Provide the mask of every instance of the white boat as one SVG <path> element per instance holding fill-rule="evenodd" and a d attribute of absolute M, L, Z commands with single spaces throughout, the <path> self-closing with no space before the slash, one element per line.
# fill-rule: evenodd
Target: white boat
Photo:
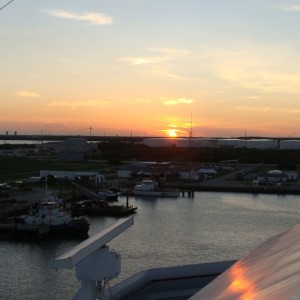
<path fill-rule="evenodd" d="M 118 201 L 119 194 L 110 190 L 106 190 L 102 191 L 99 191 L 98 193 L 99 197 L 106 201 L 110 202 L 113 201 Z"/>
<path fill-rule="evenodd" d="M 50 233 L 56 235 L 63 235 L 70 236 L 68 235 L 77 236 L 83 236 L 88 234 L 89 229 L 89 225 L 88 221 L 84 218 L 72 218 L 70 211 L 66 210 L 60 203 L 53 201 L 46 201 L 38 204 L 36 208 L 30 210 L 28 215 L 25 215 L 23 219 L 23 223 L 27 225 L 36 225 L 34 226 L 44 225 L 49 226 Z"/>
<path fill-rule="evenodd" d="M 144 179 L 139 183 L 134 186 L 133 193 L 136 196 L 154 196 L 158 197 L 162 195 L 162 192 L 159 187 L 158 183 L 157 183 L 152 180 L 148 179 Z"/>
<path fill-rule="evenodd" d="M 179 190 L 165 190 L 160 188 L 157 182 L 154 181 L 150 179 L 145 179 L 141 181 L 141 182 L 134 186 L 133 191 L 132 191 L 135 196 L 143 196 L 162 197 L 176 197 L 180 196 L 180 194 Z"/>

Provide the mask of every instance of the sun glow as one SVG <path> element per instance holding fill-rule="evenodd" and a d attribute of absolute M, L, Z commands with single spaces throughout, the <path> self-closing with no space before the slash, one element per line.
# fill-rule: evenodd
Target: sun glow
<path fill-rule="evenodd" d="M 177 137 L 177 135 L 176 130 L 172 129 L 169 129 L 167 132 L 168 136 L 171 137 Z"/>

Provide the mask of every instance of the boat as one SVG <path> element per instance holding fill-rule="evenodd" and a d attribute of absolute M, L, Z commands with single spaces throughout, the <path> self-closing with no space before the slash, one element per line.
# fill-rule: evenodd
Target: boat
<path fill-rule="evenodd" d="M 34 208 L 29 211 L 29 214 L 25 215 L 22 219 L 24 225 L 38 226 L 43 225 L 49 226 L 49 234 L 56 236 L 87 236 L 89 229 L 89 223 L 86 218 L 73 218 L 70 211 L 63 207 L 63 205 L 55 201 L 44 201 L 39 204 Z"/>
<path fill-rule="evenodd" d="M 73 182 L 72 185 L 77 188 L 81 191 L 83 192 L 83 194 L 90 198 L 97 200 L 113 201 L 117 201 L 118 199 L 119 193 L 108 189 L 106 190 L 98 191 L 96 192 L 89 189 L 77 183 Z"/>
<path fill-rule="evenodd" d="M 162 197 L 178 197 L 180 196 L 180 192 L 179 190 L 163 189 L 160 188 L 158 183 L 150 179 L 144 179 L 139 183 L 135 185 L 132 191 L 133 195 L 136 196 L 141 196 Z"/>
<path fill-rule="evenodd" d="M 107 201 L 111 202 L 114 201 L 118 201 L 119 193 L 111 191 L 112 190 L 104 190 L 102 191 L 98 191 L 99 198 L 104 200 Z"/>
<path fill-rule="evenodd" d="M 75 202 L 71 204 L 70 211 L 71 209 L 72 216 L 88 215 L 89 216 L 106 216 L 121 217 L 129 215 L 135 213 L 138 207 L 126 205 L 111 205 L 105 200 L 96 200 L 90 199 L 92 200 L 87 200 L 79 202 Z"/>

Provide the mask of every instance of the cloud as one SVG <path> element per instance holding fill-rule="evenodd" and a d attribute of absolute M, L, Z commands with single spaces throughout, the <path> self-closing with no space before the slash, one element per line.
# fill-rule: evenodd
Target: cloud
<path fill-rule="evenodd" d="M 277 112 L 281 114 L 299 114 L 300 112 L 300 108 L 289 108 L 279 107 L 275 108 L 271 107 L 249 106 L 237 106 L 236 109 L 241 110 L 249 111 L 262 112 L 268 113 L 273 112 Z"/>
<path fill-rule="evenodd" d="M 30 91 L 23 89 L 15 93 L 16 95 L 20 97 L 31 98 L 39 98 L 41 97 L 38 93 Z"/>
<path fill-rule="evenodd" d="M 201 62 L 203 68 L 210 72 L 212 76 L 216 76 L 219 81 L 223 83 L 227 90 L 231 88 L 242 88 L 246 90 L 258 92 L 266 94 L 285 93 L 294 94 L 298 93 L 298 89 L 300 77 L 299 69 L 300 63 L 299 54 L 290 45 L 273 43 L 263 43 L 259 45 L 251 44 L 245 42 L 231 47 L 231 49 L 227 49 L 210 53 L 199 58 L 199 65 Z"/>
<path fill-rule="evenodd" d="M 165 58 L 159 57 L 127 57 L 119 59 L 121 61 L 127 62 L 132 65 L 139 65 L 154 64 L 162 62 L 166 60 Z"/>
<path fill-rule="evenodd" d="M 170 106 L 174 105 L 183 104 L 190 104 L 194 102 L 194 100 L 193 99 L 181 98 L 177 99 L 161 98 L 162 101 L 164 105 Z"/>
<path fill-rule="evenodd" d="M 138 103 L 149 103 L 152 101 L 149 99 L 143 99 L 142 98 L 134 100 Z"/>
<path fill-rule="evenodd" d="M 123 61 L 128 62 L 133 65 L 157 64 L 170 60 L 176 57 L 180 57 L 185 56 L 189 54 L 189 52 L 185 50 L 172 49 L 168 48 L 151 48 L 147 51 L 161 53 L 161 55 L 157 56 L 148 56 L 132 57 L 128 57 L 120 58 L 119 61 Z"/>
<path fill-rule="evenodd" d="M 155 52 L 159 52 L 165 55 L 166 56 L 170 57 L 174 57 L 185 56 L 189 54 L 190 52 L 186 50 L 175 49 L 167 48 L 151 48 L 148 50 Z"/>
<path fill-rule="evenodd" d="M 44 12 L 51 16 L 63 19 L 79 21 L 83 21 L 93 25 L 109 25 L 113 23 L 113 19 L 111 17 L 101 13 L 91 12 L 87 12 L 83 14 L 77 14 L 72 12 L 61 10 L 51 9 L 47 9 L 49 10 L 43 10 L 43 13 Z"/>
<path fill-rule="evenodd" d="M 300 5 L 292 5 L 294 6 L 290 5 L 292 6 L 286 6 L 282 8 L 284 11 L 300 11 Z"/>
<path fill-rule="evenodd" d="M 269 107 L 265 107 L 249 106 L 238 106 L 237 109 L 242 110 L 251 111 L 249 110 L 254 111 L 267 112 L 271 112 L 270 111 L 275 109 Z"/>
<path fill-rule="evenodd" d="M 151 76 L 156 76 L 178 80 L 190 80 L 195 79 L 177 73 L 180 68 L 179 66 L 182 62 L 180 59 L 190 54 L 190 52 L 186 50 L 166 48 L 150 48 L 146 50 L 154 55 L 137 56 L 125 57 L 118 59 L 122 62 L 126 62 L 130 65 L 140 67 L 145 67 L 147 72 Z M 186 65 L 184 62 L 184 66 Z"/>
<path fill-rule="evenodd" d="M 92 100 L 88 100 L 86 101 L 76 101 L 72 102 L 64 101 L 53 101 L 49 103 L 48 102 L 48 107 L 64 107 L 69 108 L 73 110 L 76 110 L 80 108 L 89 107 L 93 107 L 103 105 L 109 105 L 112 103 L 109 101 L 100 101 Z"/>

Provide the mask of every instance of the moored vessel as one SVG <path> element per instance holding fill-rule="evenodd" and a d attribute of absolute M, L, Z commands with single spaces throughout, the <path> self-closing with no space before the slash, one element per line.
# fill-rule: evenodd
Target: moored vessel
<path fill-rule="evenodd" d="M 71 208 L 70 208 L 73 216 L 85 215 L 98 216 L 106 216 L 121 217 L 129 215 L 135 213 L 138 207 L 126 205 L 112 205 L 108 204 L 108 202 L 104 200 L 86 200 L 84 201 L 72 203 Z"/>
<path fill-rule="evenodd" d="M 102 190 L 104 191 L 99 191 L 98 194 L 100 199 L 102 199 L 106 201 L 112 202 L 113 201 L 118 201 L 119 193 L 114 192 L 110 190 Z"/>
<path fill-rule="evenodd" d="M 144 179 L 139 183 L 135 185 L 132 191 L 133 195 L 136 196 L 165 197 L 179 197 L 180 195 L 180 191 L 175 189 L 174 190 L 170 189 L 162 189 L 160 188 L 158 183 L 150 179 Z"/>
<path fill-rule="evenodd" d="M 89 222 L 84 217 L 78 218 L 72 218 L 70 211 L 66 210 L 63 206 L 56 202 L 51 202 L 47 201 L 41 203 L 35 208 L 30 210 L 29 214 L 24 216 L 23 223 L 27 225 L 45 225 L 49 226 L 49 234 L 57 236 L 84 236 L 88 235 L 89 227 Z"/>

